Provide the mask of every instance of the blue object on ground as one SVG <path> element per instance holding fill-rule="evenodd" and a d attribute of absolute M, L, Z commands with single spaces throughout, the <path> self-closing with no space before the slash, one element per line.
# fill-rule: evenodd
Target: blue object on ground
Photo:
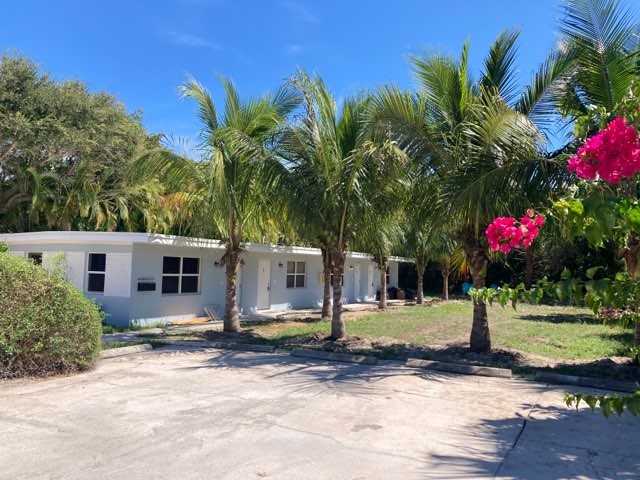
<path fill-rule="evenodd" d="M 465 282 L 462 285 L 462 293 L 466 295 L 473 286 L 471 283 Z"/>

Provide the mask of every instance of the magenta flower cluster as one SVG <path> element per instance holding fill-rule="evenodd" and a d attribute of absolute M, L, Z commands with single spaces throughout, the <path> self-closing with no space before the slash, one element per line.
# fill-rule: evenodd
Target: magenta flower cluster
<path fill-rule="evenodd" d="M 521 218 L 519 222 L 514 217 L 498 217 L 488 226 L 485 232 L 490 248 L 494 251 L 499 251 L 503 253 L 508 253 L 514 248 L 519 248 L 522 246 L 526 248 L 530 247 L 533 241 L 539 233 L 539 228 L 543 225 L 545 220 L 542 215 L 535 215 L 534 211 L 529 209 L 526 215 Z"/>
<path fill-rule="evenodd" d="M 640 140 L 633 126 L 628 126 L 624 118 L 616 117 L 608 126 L 597 134 L 587 139 L 584 144 L 578 151 L 576 156 L 569 159 L 568 170 L 573 171 L 582 179 L 595 179 L 599 178 L 612 184 L 618 184 L 622 178 L 629 178 L 640 171 Z"/>

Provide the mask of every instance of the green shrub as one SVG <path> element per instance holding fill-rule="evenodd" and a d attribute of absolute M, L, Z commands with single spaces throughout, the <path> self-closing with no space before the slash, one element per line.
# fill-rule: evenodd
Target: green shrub
<path fill-rule="evenodd" d="M 0 378 L 4 378 L 74 372 L 90 368 L 99 354 L 101 345 L 101 323 L 103 315 L 93 302 L 84 297 L 82 293 L 61 277 L 53 274 L 25 259 L 16 257 L 6 253 L 0 253 Z"/>

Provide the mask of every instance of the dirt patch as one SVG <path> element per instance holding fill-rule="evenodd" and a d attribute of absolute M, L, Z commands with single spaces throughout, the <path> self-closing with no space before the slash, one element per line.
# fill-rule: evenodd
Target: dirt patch
<path fill-rule="evenodd" d="M 254 339 L 258 336 L 254 333 L 249 331 L 243 331 L 236 333 L 232 333 L 224 332 L 217 330 L 208 330 L 203 332 L 199 332 L 199 336 L 211 341 L 225 342 L 236 343 Z M 194 336 L 198 336 L 195 333 Z"/>
<path fill-rule="evenodd" d="M 238 333 L 225 333 L 219 330 L 211 330 L 193 333 L 192 340 L 203 339 L 218 342 L 268 344 L 286 349 L 303 348 L 327 351 L 375 356 L 385 359 L 401 359 L 414 358 L 472 365 L 481 365 L 513 369 L 517 373 L 527 376 L 542 371 L 584 376 L 612 378 L 630 381 L 640 381 L 640 369 L 625 357 L 613 357 L 594 360 L 559 360 L 513 350 L 495 349 L 490 354 L 480 354 L 469 351 L 468 336 L 449 338 L 446 343 L 441 344 L 417 345 L 404 342 L 398 338 L 360 335 L 352 335 L 343 340 L 333 341 L 325 332 L 294 335 L 276 338 L 277 332 L 284 328 L 294 328 L 320 321 L 320 315 L 313 313 L 296 316 L 292 315 L 260 323 L 261 329 L 246 329 Z M 366 309 L 344 312 L 345 319 L 356 320 L 378 310 L 376 305 Z M 391 306 L 387 310 L 398 314 L 394 321 L 401 321 L 402 306 Z M 432 337 L 427 326 L 415 334 L 428 338 Z M 417 308 L 437 307 L 441 302 L 436 299 L 431 305 Z M 268 328 L 271 323 L 273 329 Z"/>

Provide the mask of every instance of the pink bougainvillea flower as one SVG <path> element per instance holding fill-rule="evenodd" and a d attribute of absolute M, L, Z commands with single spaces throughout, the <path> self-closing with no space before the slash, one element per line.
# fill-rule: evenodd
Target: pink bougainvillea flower
<path fill-rule="evenodd" d="M 544 217 L 540 215 L 535 216 L 535 212 L 530 208 L 526 215 L 522 217 L 518 223 L 514 217 L 498 217 L 488 226 L 485 232 L 490 248 L 494 251 L 499 251 L 503 253 L 508 253 L 514 248 L 520 248 L 522 245 L 526 248 L 530 247 L 533 241 L 539 233 L 539 227 L 544 224 Z"/>
<path fill-rule="evenodd" d="M 575 156 L 570 158 L 568 164 L 568 169 L 575 172 L 579 178 L 590 180 L 599 178 L 612 184 L 618 184 L 622 178 L 629 178 L 640 171 L 640 140 L 633 126 L 628 126 L 625 120 L 617 116 L 608 126 L 597 134 L 587 139 Z"/>

